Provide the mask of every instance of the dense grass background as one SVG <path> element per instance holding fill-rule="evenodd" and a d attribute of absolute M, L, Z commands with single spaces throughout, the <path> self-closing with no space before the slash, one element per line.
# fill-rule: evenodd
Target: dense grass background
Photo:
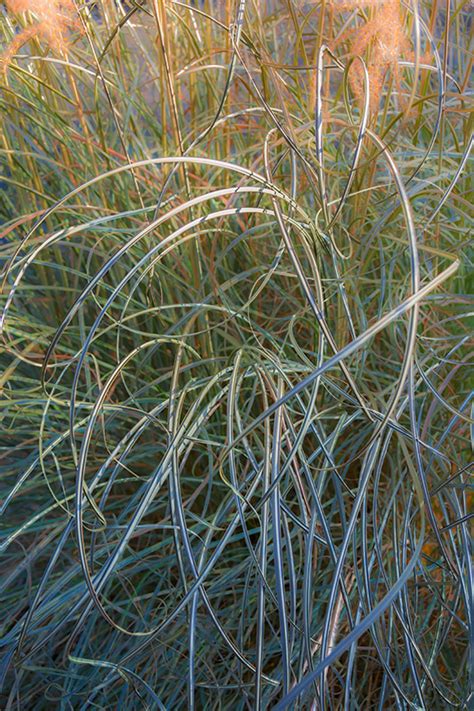
<path fill-rule="evenodd" d="M 0 16 L 2 34 L 0 246 L 1 271 L 0 471 L 2 516 L 1 653 L 2 709 L 429 709 L 468 708 L 473 642 L 469 472 L 473 429 L 470 217 L 470 3 L 268 0 L 37 2 L 10 0 Z"/>

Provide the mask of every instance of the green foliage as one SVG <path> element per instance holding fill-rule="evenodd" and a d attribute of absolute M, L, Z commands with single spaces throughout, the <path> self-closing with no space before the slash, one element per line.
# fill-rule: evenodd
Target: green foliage
<path fill-rule="evenodd" d="M 2 537 L 0 698 L 4 709 L 307 709 L 464 708 L 468 704 L 472 606 L 469 467 L 472 434 L 470 213 L 469 4 L 428 2 L 401 5 L 402 53 L 381 71 L 373 66 L 375 34 L 362 40 L 389 3 L 286 0 L 104 1 L 95 3 L 68 4 L 68 44 L 57 49 L 32 27 L 42 19 L 39 8 L 23 15 L 21 2 L 0 15 L 5 48 L 1 92 L 0 264 L 2 269 L 0 372 L 0 462 Z M 31 39 L 21 47 L 11 44 L 25 26 Z"/>

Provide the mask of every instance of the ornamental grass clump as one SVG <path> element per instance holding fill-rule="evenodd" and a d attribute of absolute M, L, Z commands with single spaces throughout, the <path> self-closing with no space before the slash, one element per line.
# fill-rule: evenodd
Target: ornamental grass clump
<path fill-rule="evenodd" d="M 249 710 L 466 709 L 470 703 L 472 656 L 472 376 L 472 273 L 470 60 L 468 4 L 276 0 L 6 2 L 1 10 L 0 176 L 0 707 L 6 710 Z"/>

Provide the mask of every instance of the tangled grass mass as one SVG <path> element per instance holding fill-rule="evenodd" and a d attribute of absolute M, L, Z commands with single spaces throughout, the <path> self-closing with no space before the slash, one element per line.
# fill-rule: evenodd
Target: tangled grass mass
<path fill-rule="evenodd" d="M 468 709 L 472 703 L 474 656 L 471 465 L 473 440 L 472 201 L 471 2 L 458 0 L 8 0 L 1 4 L 0 126 L 0 473 L 1 549 L 0 606 L 0 708 L 5 711 L 166 710 L 335 711 Z"/>

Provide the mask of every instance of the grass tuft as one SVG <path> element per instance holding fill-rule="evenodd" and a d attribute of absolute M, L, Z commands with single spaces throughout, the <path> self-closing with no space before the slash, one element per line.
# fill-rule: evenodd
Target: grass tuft
<path fill-rule="evenodd" d="M 473 662 L 472 489 L 472 223 L 469 3 L 282 0 L 103 0 L 96 2 L 8 0 L 1 10 L 0 247 L 0 491 L 2 574 L 0 582 L 0 694 L 2 709 L 256 709 L 468 709 Z"/>

